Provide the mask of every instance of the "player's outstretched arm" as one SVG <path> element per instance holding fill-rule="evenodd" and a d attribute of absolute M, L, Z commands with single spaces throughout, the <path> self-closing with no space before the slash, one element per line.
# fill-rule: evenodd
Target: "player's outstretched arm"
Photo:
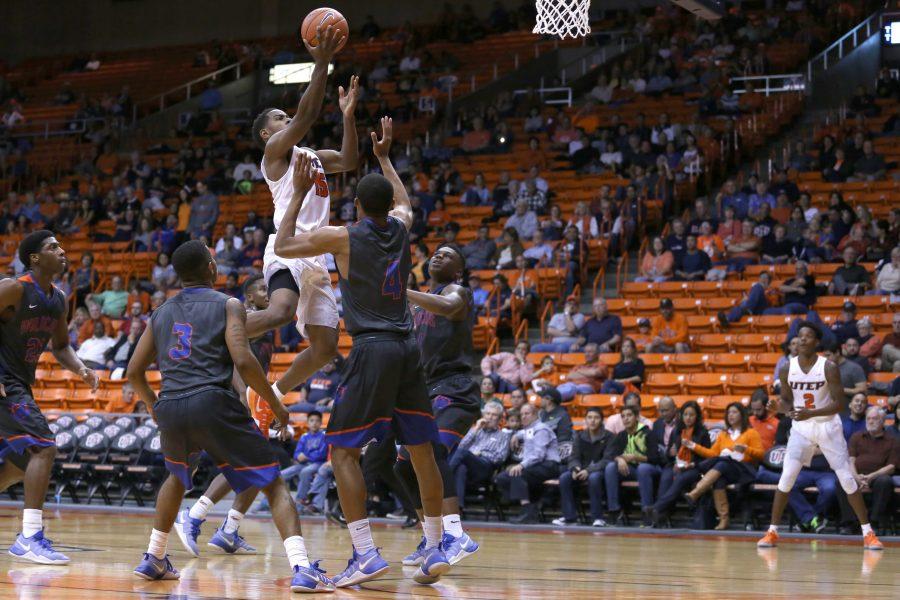
<path fill-rule="evenodd" d="M 324 99 L 329 65 L 334 54 L 340 46 L 344 37 L 336 29 L 329 25 L 324 27 L 320 24 L 317 33 L 319 43 L 314 48 L 304 40 L 307 49 L 313 57 L 315 64 L 310 81 L 298 104 L 296 112 L 287 127 L 269 138 L 265 148 L 265 157 L 270 160 L 275 160 L 283 157 L 303 139 L 317 120 L 321 112 Z"/>
<path fill-rule="evenodd" d="M 235 367 L 242 380 L 262 397 L 270 407 L 279 423 L 278 429 L 283 429 L 288 425 L 289 415 L 283 404 L 275 395 L 258 360 L 252 353 L 246 333 L 246 310 L 238 299 L 232 298 L 226 302 L 226 320 L 225 341 Z"/>
<path fill-rule="evenodd" d="M 389 214 L 398 219 L 409 229 L 412 225 L 413 215 L 409 198 L 405 188 L 390 159 L 389 155 L 392 142 L 392 118 L 386 116 L 381 118 L 382 136 L 378 139 L 377 134 L 372 131 L 373 152 L 378 160 L 384 176 L 389 180 L 393 188 L 394 209 Z"/>
<path fill-rule="evenodd" d="M 357 168 L 359 164 L 358 139 L 355 117 L 355 109 L 359 94 L 358 76 L 352 75 L 347 93 L 341 85 L 338 89 L 339 97 L 339 107 L 343 114 L 343 133 L 342 146 L 339 152 L 327 149 L 319 150 L 315 152 L 322 164 L 324 169 L 327 174 L 349 171 Z"/>
<path fill-rule="evenodd" d="M 142 334 L 137 344 L 127 367 L 126 374 L 128 380 L 140 398 L 151 412 L 158 399 L 156 394 L 150 386 L 146 376 L 146 371 L 156 358 L 155 340 L 151 326 L 147 326 Z"/>
<path fill-rule="evenodd" d="M 441 294 L 433 294 L 420 292 L 412 290 L 407 290 L 407 295 L 409 302 L 429 312 L 456 321 L 464 320 L 468 315 L 468 309 L 469 303 L 466 290 L 458 285 L 452 284 L 445 287 Z"/>
<path fill-rule="evenodd" d="M 93 391 L 96 391 L 99 385 L 99 379 L 95 372 L 86 366 L 83 362 L 76 354 L 70 344 L 67 326 L 67 322 L 68 310 L 67 311 L 65 317 L 58 320 L 57 326 L 52 338 L 52 353 L 61 366 L 74 373 L 78 374 L 86 384 L 90 386 Z"/>

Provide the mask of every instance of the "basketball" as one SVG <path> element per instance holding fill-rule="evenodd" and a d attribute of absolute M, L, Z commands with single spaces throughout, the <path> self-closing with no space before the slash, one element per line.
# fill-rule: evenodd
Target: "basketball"
<path fill-rule="evenodd" d="M 317 30 L 320 24 L 331 25 L 337 30 L 339 36 L 343 36 L 343 40 L 339 45 L 337 51 L 340 51 L 346 43 L 349 37 L 349 25 L 345 17 L 338 11 L 334 9 L 326 7 L 322 7 L 313 10 L 305 17 L 300 28 L 301 44 L 303 39 L 311 46 L 315 47 L 318 43 L 317 36 Z"/>

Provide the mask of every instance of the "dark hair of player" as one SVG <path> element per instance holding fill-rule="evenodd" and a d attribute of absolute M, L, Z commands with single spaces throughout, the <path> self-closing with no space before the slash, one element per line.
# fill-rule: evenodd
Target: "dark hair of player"
<path fill-rule="evenodd" d="M 257 145 L 261 148 L 265 148 L 266 142 L 261 136 L 260 131 L 267 127 L 269 113 L 277 108 L 266 108 L 256 116 L 252 124 L 252 138 Z"/>
<path fill-rule="evenodd" d="M 261 273 L 257 273 L 249 276 L 245 281 L 242 287 L 242 289 L 244 296 L 247 296 L 252 285 L 261 280 L 265 278 Z"/>
<path fill-rule="evenodd" d="M 822 334 L 818 326 L 811 322 L 807 321 L 802 321 L 799 325 L 797 331 L 799 332 L 801 329 L 806 328 L 810 329 L 813 333 L 817 340 L 821 341 L 822 337 Z"/>
<path fill-rule="evenodd" d="M 43 242 L 47 239 L 54 236 L 54 232 L 44 229 L 29 233 L 22 241 L 19 247 L 19 258 L 27 270 L 30 268 L 30 258 L 31 254 L 35 254 L 40 252 Z"/>
<path fill-rule="evenodd" d="M 386 217 L 392 206 L 393 202 L 393 187 L 389 181 L 382 175 L 375 173 L 370 173 L 363 177 L 359 182 L 357 186 L 357 197 L 362 208 L 367 216 L 378 217 Z"/>
<path fill-rule="evenodd" d="M 178 247 L 173 254 L 172 259 L 173 267 L 183 284 L 206 282 L 209 278 L 208 264 L 213 260 L 206 245 L 198 240 L 191 240 Z"/>

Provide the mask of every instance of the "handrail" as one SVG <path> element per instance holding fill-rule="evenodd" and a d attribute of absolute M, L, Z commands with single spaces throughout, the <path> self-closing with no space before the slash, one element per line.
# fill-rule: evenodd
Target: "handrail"
<path fill-rule="evenodd" d="M 881 15 L 881 11 L 876 11 L 870 15 L 863 21 L 854 27 L 814 57 L 807 62 L 807 90 L 811 92 L 813 76 L 813 71 L 820 60 L 822 64 L 822 71 L 828 70 L 829 66 L 829 53 L 837 47 L 838 53 L 836 62 L 842 60 L 844 55 L 844 42 L 852 38 L 852 42 L 849 52 L 858 47 L 862 42 L 869 39 L 873 32 L 878 32 L 880 28 L 879 22 Z M 861 41 L 859 38 L 859 32 L 865 27 L 865 35 Z"/>
<path fill-rule="evenodd" d="M 58 136 L 87 133 L 87 123 L 103 122 L 105 123 L 122 121 L 122 117 L 89 117 L 85 118 L 53 119 L 44 121 L 40 120 L 32 122 L 27 121 L 7 130 L 8 135 L 13 138 L 28 137 L 42 137 L 46 139 L 52 136 Z M 60 127 L 51 129 L 51 126 L 61 125 Z M 71 128 L 74 123 L 80 127 Z"/>
<path fill-rule="evenodd" d="M 233 71 L 235 72 L 235 79 L 240 79 L 242 66 L 253 59 L 246 58 L 211 72 L 168 90 L 150 98 L 133 104 L 133 122 L 136 122 L 138 117 L 138 106 L 159 102 L 159 112 L 165 109 L 165 98 L 171 94 L 185 90 L 186 92 L 186 99 L 191 99 L 191 87 L 208 80 L 215 79 L 222 74 Z"/>
<path fill-rule="evenodd" d="M 542 84 L 541 87 L 535 90 L 533 89 L 521 89 L 513 91 L 513 97 L 530 93 L 537 92 L 544 103 L 548 105 L 564 105 L 568 107 L 572 106 L 573 91 L 571 87 L 560 87 L 544 88 Z M 564 97 L 558 99 L 544 100 L 544 94 L 556 93 L 562 93 Z"/>
<path fill-rule="evenodd" d="M 806 79 L 804 74 L 800 73 L 790 73 L 788 74 L 782 74 L 734 77 L 729 80 L 731 84 L 743 82 L 754 82 L 754 87 L 756 87 L 755 82 L 763 82 L 763 87 L 757 87 L 755 91 L 763 93 L 768 97 L 771 93 L 784 92 L 804 91 L 806 88 Z M 741 89 L 734 89 L 735 94 L 741 94 L 746 93 L 746 85 Z M 781 84 L 776 86 L 776 81 Z"/>

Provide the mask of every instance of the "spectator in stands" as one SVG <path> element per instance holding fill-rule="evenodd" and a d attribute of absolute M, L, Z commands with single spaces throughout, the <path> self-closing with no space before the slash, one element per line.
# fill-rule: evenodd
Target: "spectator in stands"
<path fill-rule="evenodd" d="M 867 397 L 865 393 L 861 392 L 852 396 L 848 404 L 848 411 L 840 413 L 843 430 L 843 435 L 845 440 L 849 441 L 853 434 L 866 429 L 866 414 L 868 407 Z"/>
<path fill-rule="evenodd" d="M 494 381 L 489 377 L 483 377 L 480 384 L 480 401 L 482 408 L 491 402 L 499 402 L 502 404 L 501 400 L 495 395 L 495 388 Z"/>
<path fill-rule="evenodd" d="M 521 505 L 521 513 L 509 521 L 516 523 L 535 523 L 539 521 L 538 507 L 535 502 L 539 497 L 544 482 L 558 476 L 560 465 L 559 447 L 553 431 L 539 419 L 537 409 L 529 403 L 520 409 L 522 429 L 516 432 L 511 443 L 523 447 L 523 457 L 520 463 L 512 465 L 497 475 L 494 479 L 495 484 L 507 500 Z"/>
<path fill-rule="evenodd" d="M 240 179 L 244 176 L 245 171 L 249 171 L 250 175 L 249 179 L 256 181 L 262 180 L 263 177 L 259 167 L 250 154 L 245 154 L 241 162 L 236 165 L 232 171 L 231 175 L 232 179 L 236 181 Z"/>
<path fill-rule="evenodd" d="M 503 232 L 497 246 L 495 257 L 497 269 L 508 269 L 514 267 L 516 257 L 524 253 L 524 249 L 520 241 L 519 231 L 513 227 L 506 227 Z"/>
<path fill-rule="evenodd" d="M 843 344 L 848 338 L 859 338 L 856 315 L 857 309 L 855 304 L 851 301 L 847 301 L 843 304 L 841 312 L 831 327 L 831 331 L 838 343 Z"/>
<path fill-rule="evenodd" d="M 868 407 L 865 418 L 867 430 L 858 432 L 852 436 L 849 442 L 850 468 L 862 492 L 870 491 L 869 512 L 872 525 L 879 530 L 887 527 L 890 516 L 889 508 L 893 494 L 894 485 L 891 477 L 900 465 L 900 440 L 893 436 L 885 434 L 885 416 L 881 407 Z M 846 495 L 841 487 L 838 491 L 838 498 L 841 509 L 842 532 L 856 521 Z"/>
<path fill-rule="evenodd" d="M 74 310 L 73 318 L 70 322 L 67 327 L 69 342 L 76 351 L 80 343 L 79 338 L 79 333 L 82 326 L 89 320 L 89 314 L 86 308 L 80 306 Z"/>
<path fill-rule="evenodd" d="M 575 492 L 576 487 L 587 487 L 590 503 L 590 518 L 594 527 L 603 527 L 607 525 L 603 517 L 604 483 L 604 473 L 605 467 L 604 454 L 614 435 L 603 427 L 602 411 L 597 407 L 588 407 L 585 416 L 585 428 L 575 434 L 573 449 L 567 461 L 566 470 L 559 476 L 559 486 L 562 503 L 563 516 L 553 521 L 553 525 L 562 526 L 577 523 Z"/>
<path fill-rule="evenodd" d="M 641 423 L 638 419 L 640 411 L 633 406 L 624 406 L 621 412 L 621 418 L 625 429 L 618 433 L 608 445 L 604 458 L 610 461 L 605 467 L 604 475 L 607 498 L 607 508 L 610 520 L 620 525 L 624 523 L 624 514 L 619 503 L 620 481 L 637 479 L 645 527 L 651 524 L 650 512 L 654 501 L 654 477 L 663 461 L 659 451 L 659 442 L 652 430 Z"/>
<path fill-rule="evenodd" d="M 768 408 L 769 398 L 766 389 L 761 387 L 754 390 L 751 396 L 749 407 L 750 413 L 749 422 L 752 428 L 756 430 L 759 435 L 763 450 L 766 451 L 774 445 L 777 431 L 781 421 L 781 419 L 777 413 L 769 413 Z"/>
<path fill-rule="evenodd" d="M 841 183 L 847 181 L 853 172 L 853 165 L 846 158 L 844 148 L 837 147 L 834 150 L 832 159 L 825 155 L 820 155 L 820 164 L 825 165 L 822 172 L 823 180 L 834 183 Z"/>
<path fill-rule="evenodd" d="M 864 317 L 857 322 L 857 328 L 859 332 L 859 355 L 870 365 L 870 370 L 879 370 L 880 365 L 880 361 L 879 357 L 882 351 L 883 342 L 880 336 L 874 334 L 874 328 L 871 321 L 868 317 Z"/>
<path fill-rule="evenodd" d="M 489 482 L 508 457 L 512 432 L 500 428 L 500 422 L 504 412 L 501 403 L 491 400 L 482 407 L 482 416 L 463 437 L 449 461 L 450 467 L 453 471 L 457 495 L 461 508 L 465 507 L 465 492 L 469 488 Z"/>
<path fill-rule="evenodd" d="M 197 196 L 191 201 L 190 212 L 190 218 L 188 224 L 188 230 L 191 235 L 195 237 L 205 236 L 209 239 L 212 239 L 212 233 L 216 222 L 219 216 L 219 201 L 216 195 L 212 193 L 204 182 L 197 182 L 196 186 Z"/>
<path fill-rule="evenodd" d="M 509 393 L 509 401 L 510 411 L 518 411 L 529 401 L 523 389 L 518 388 Z"/>
<path fill-rule="evenodd" d="M 82 342 L 76 354 L 89 368 L 97 370 L 105 370 L 107 367 L 105 355 L 107 350 L 113 347 L 115 340 L 107 335 L 106 330 L 103 323 L 98 321 L 91 321 L 93 328 L 92 336 Z"/>
<path fill-rule="evenodd" d="M 150 310 L 150 314 L 161 306 L 166 300 L 166 293 L 161 291 L 156 291 L 151 295 Z"/>
<path fill-rule="evenodd" d="M 754 231 L 756 225 L 754 221 L 746 218 L 742 223 L 742 227 L 740 235 L 732 237 L 731 242 L 726 244 L 726 253 L 729 270 L 742 272 L 748 264 L 756 263 L 759 259 L 760 240 Z"/>
<path fill-rule="evenodd" d="M 244 299 L 243 292 L 243 287 L 239 284 L 238 273 L 228 273 L 226 276 L 224 285 L 217 290 L 218 291 L 228 296 L 242 300 Z"/>
<path fill-rule="evenodd" d="M 239 240 L 240 238 L 236 236 L 233 238 L 223 238 L 218 241 L 222 244 L 222 249 L 217 249 L 215 256 L 218 271 L 223 274 L 238 273 L 241 259 L 241 251 L 233 245 L 233 240 Z M 166 256 L 163 252 L 158 256 Z"/>
<path fill-rule="evenodd" d="M 485 151 L 490 143 L 491 137 L 490 131 L 486 130 L 484 126 L 484 122 L 479 116 L 472 120 L 471 128 L 466 130 L 463 136 L 460 148 L 464 153 L 473 154 Z"/>
<path fill-rule="evenodd" d="M 93 302 L 100 306 L 104 315 L 113 318 L 121 318 L 125 311 L 128 301 L 128 293 L 123 288 L 123 280 L 121 276 L 113 276 L 110 285 L 110 289 L 104 291 L 100 293 L 89 294 L 86 299 L 86 302 Z"/>
<path fill-rule="evenodd" d="M 687 440 L 704 447 L 710 446 L 710 436 L 703 422 L 702 410 L 696 400 L 690 400 L 684 404 L 678 412 L 678 417 L 675 421 L 675 429 L 669 436 L 663 454 L 664 463 L 660 476 L 660 486 L 656 503 L 652 506 L 651 515 L 654 526 L 659 526 L 668 518 L 668 514 L 686 489 L 693 487 L 701 477 L 697 466 L 703 458 L 689 449 L 684 443 Z"/>
<path fill-rule="evenodd" d="M 891 372 L 900 372 L 900 312 L 895 312 L 892 318 L 892 332 L 884 337 L 881 355 L 881 370 Z"/>
<path fill-rule="evenodd" d="M 481 314 L 487 301 L 489 294 L 488 290 L 482 287 L 482 281 L 480 276 L 476 273 L 471 273 L 468 280 L 470 290 L 473 298 L 473 303 L 477 313 Z"/>
<path fill-rule="evenodd" d="M 711 270 L 712 266 L 709 254 L 698 249 L 698 243 L 697 236 L 691 234 L 687 236 L 686 241 L 685 250 L 675 258 L 674 274 L 676 280 L 685 281 L 703 281 L 706 277 L 707 273 Z M 710 227 L 707 222 L 705 227 Z"/>
<path fill-rule="evenodd" d="M 875 283 L 875 289 L 868 293 L 879 295 L 900 295 L 900 246 L 895 246 L 890 252 L 890 260 L 882 265 L 877 271 Z"/>
<path fill-rule="evenodd" d="M 226 248 L 226 242 L 230 241 L 233 248 L 240 251 L 243 246 L 243 241 L 240 236 L 237 235 L 237 231 L 234 223 L 230 222 L 226 224 L 224 234 L 217 241 L 215 245 L 215 250 L 217 262 L 219 258 L 219 254 Z"/>
<path fill-rule="evenodd" d="M 688 328 L 686 318 L 674 311 L 674 305 L 671 299 L 663 298 L 660 302 L 660 314 L 651 319 L 651 334 L 653 338 L 647 351 L 652 353 L 690 352 L 688 341 Z"/>
<path fill-rule="evenodd" d="M 567 226 L 574 226 L 578 231 L 581 237 L 585 239 L 596 239 L 599 235 L 599 231 L 596 219 L 590 212 L 588 205 L 584 202 L 578 202 L 575 207 L 573 217 L 569 221 Z"/>
<path fill-rule="evenodd" d="M 857 159 L 853 166 L 854 179 L 862 181 L 876 181 L 884 178 L 886 169 L 885 162 L 882 156 L 874 152 L 874 146 L 872 140 L 868 139 L 863 144 L 863 151 L 862 156 Z"/>
<path fill-rule="evenodd" d="M 672 252 L 666 249 L 663 240 L 659 237 L 654 237 L 651 242 L 650 246 L 642 259 L 641 265 L 640 276 L 635 278 L 635 282 L 662 282 L 670 280 L 673 274 L 674 260 Z"/>
<path fill-rule="evenodd" d="M 528 200 L 520 198 L 516 203 L 515 213 L 508 218 L 504 225 L 505 230 L 513 229 L 518 233 L 517 237 L 529 241 L 538 227 L 537 215 L 534 211 L 529 209 Z"/>
<path fill-rule="evenodd" d="M 816 299 L 816 286 L 814 277 L 808 273 L 808 265 L 802 261 L 796 261 L 795 266 L 795 277 L 789 279 L 779 286 L 778 290 L 783 296 L 783 305 L 779 307 L 772 307 L 764 309 L 763 314 L 774 315 L 804 314 L 810 310 Z"/>
<path fill-rule="evenodd" d="M 552 266 L 553 262 L 554 252 L 553 246 L 545 241 L 543 230 L 537 229 L 532 237 L 532 244 L 529 248 L 525 249 L 523 255 L 528 260 L 530 267 L 547 267 Z"/>
<path fill-rule="evenodd" d="M 733 402 L 726 407 L 726 430 L 718 436 L 710 449 L 691 441 L 685 440 L 683 444 L 705 459 L 699 466 L 699 470 L 704 474 L 693 490 L 685 495 L 690 502 L 696 503 L 703 494 L 712 490 L 715 507 L 719 520 L 716 530 L 728 529 L 730 512 L 726 488 L 729 483 L 744 487 L 755 480 L 756 465 L 763 457 L 764 453 L 759 435 L 756 430 L 750 427 L 747 411 L 741 403 Z"/>
<path fill-rule="evenodd" d="M 862 368 L 867 377 L 873 370 L 872 366 L 867 358 L 860 354 L 860 349 L 861 345 L 858 338 L 850 337 L 844 343 L 842 347 L 842 351 L 846 359 L 857 364 Z M 862 319 L 857 323 L 863 323 Z"/>
<path fill-rule="evenodd" d="M 741 220 L 736 218 L 735 207 L 728 205 L 723 210 L 724 215 L 714 234 L 720 239 L 722 243 L 718 250 L 723 253 L 727 245 L 731 243 L 734 238 L 741 235 L 743 224 Z M 701 225 L 701 233 L 703 232 L 702 223 Z"/>
<path fill-rule="evenodd" d="M 828 359 L 833 361 L 838 367 L 841 379 L 841 384 L 845 393 L 852 398 L 856 393 L 865 393 L 867 386 L 867 379 L 865 374 L 861 367 L 854 362 L 846 360 L 837 344 L 829 344 L 824 347 L 823 355 Z"/>
<path fill-rule="evenodd" d="M 475 174 L 474 183 L 466 191 L 461 200 L 462 204 L 468 206 L 485 206 L 490 204 L 490 189 L 486 186 L 483 173 L 480 172 Z"/>
<path fill-rule="evenodd" d="M 611 352 L 618 346 L 622 339 L 622 322 L 618 316 L 609 314 L 607 300 L 602 297 L 596 297 L 592 304 L 593 316 L 586 321 L 579 335 L 578 346 L 583 348 L 585 344 L 596 344 L 598 352 Z"/>
<path fill-rule="evenodd" d="M 481 371 L 483 376 L 491 378 L 494 382 L 496 390 L 500 393 L 508 393 L 515 389 L 528 385 L 532 379 L 533 367 L 527 359 L 530 347 L 527 341 L 517 342 L 514 353 L 502 352 L 484 357 L 481 362 Z"/>
<path fill-rule="evenodd" d="M 488 269 L 493 265 L 492 261 L 497 251 L 496 244 L 489 237 L 490 231 L 488 225 L 479 225 L 475 239 L 470 242 L 463 247 L 463 254 L 466 260 L 466 266 L 470 269 Z"/>
<path fill-rule="evenodd" d="M 138 315 L 126 320 L 122 325 L 118 339 L 114 340 L 114 345 L 105 352 L 106 365 L 108 369 L 112 370 L 119 369 L 125 369 L 128 364 L 146 325 L 145 321 L 140 315 L 140 305 L 138 302 Z M 132 307 L 132 314 L 135 313 L 134 307 Z"/>
<path fill-rule="evenodd" d="M 563 311 L 553 315 L 547 326 L 547 334 L 552 337 L 549 343 L 534 344 L 532 352 L 552 352 L 565 353 L 571 351 L 573 347 L 578 348 L 578 332 L 585 326 L 585 317 L 580 313 L 577 296 L 570 296 L 566 298 Z"/>
<path fill-rule="evenodd" d="M 599 360 L 598 348 L 596 344 L 588 343 L 584 348 L 584 362 L 573 367 L 567 375 L 566 381 L 557 388 L 563 402 L 567 402 L 574 398 L 576 394 L 593 394 L 599 391 L 608 373 L 608 368 Z"/>
<path fill-rule="evenodd" d="M 178 276 L 170 262 L 170 258 L 168 254 L 160 252 L 157 256 L 156 264 L 154 266 L 151 273 L 151 280 L 153 284 L 157 289 L 165 291 L 175 286 L 178 280 Z M 228 259 L 225 255 L 225 261 L 227 266 Z"/>
<path fill-rule="evenodd" d="M 556 387 L 560 384 L 563 374 L 556 364 L 553 355 L 546 355 L 541 360 L 539 369 L 535 371 L 531 384 L 533 389 L 538 390 L 548 386 Z"/>
<path fill-rule="evenodd" d="M 315 411 L 326 413 L 331 411 L 341 376 L 341 370 L 344 361 L 342 356 L 338 354 L 312 375 L 302 386 L 300 390 L 300 401 L 288 406 L 289 412 L 302 413 L 311 413 Z"/>
<path fill-rule="evenodd" d="M 566 408 L 561 406 L 562 400 L 560 393 L 552 386 L 542 388 L 539 392 L 540 404 L 541 408 L 539 415 L 540 420 L 549 426 L 553 431 L 556 436 L 558 442 L 571 442 L 573 434 L 573 428 L 571 419 Z"/>
<path fill-rule="evenodd" d="M 296 500 L 301 501 L 307 498 L 313 480 L 320 468 L 328 458 L 328 446 L 322 426 L 322 412 L 312 411 L 307 416 L 307 432 L 302 435 L 296 445 L 291 466 L 281 471 L 282 478 L 288 483 L 297 478 L 297 487 Z"/>
<path fill-rule="evenodd" d="M 266 235 L 263 229 L 257 228 L 251 232 L 249 242 L 245 241 L 241 251 L 238 271 L 243 274 L 251 274 L 258 271 L 257 263 L 261 266 L 266 245 Z"/>
<path fill-rule="evenodd" d="M 777 224 L 772 229 L 772 234 L 763 238 L 761 246 L 761 262 L 764 264 L 784 264 L 788 262 L 792 255 L 792 250 L 793 246 L 791 242 L 787 237 L 787 231 L 785 226 L 781 224 Z"/>
<path fill-rule="evenodd" d="M 673 219 L 671 223 L 671 228 L 672 232 L 666 238 L 663 245 L 674 255 L 678 255 L 684 251 L 686 247 L 686 229 L 683 221 L 679 219 Z"/>
<path fill-rule="evenodd" d="M 94 267 L 94 256 L 92 252 L 88 251 L 83 254 L 81 260 L 81 265 L 75 272 L 73 280 L 73 285 L 76 296 L 76 302 L 79 306 L 84 304 L 86 298 L 99 283 L 99 273 Z"/>
<path fill-rule="evenodd" d="M 654 422 L 640 414 L 641 406 L 641 398 L 639 394 L 635 392 L 627 392 L 622 401 L 623 406 L 630 406 L 636 409 L 639 413 L 638 419 L 640 423 L 644 425 L 648 428 L 652 428 Z M 613 434 L 617 434 L 621 432 L 625 429 L 621 412 L 616 412 L 604 421 L 604 427 Z"/>
<path fill-rule="evenodd" d="M 656 469 L 655 477 L 659 478 L 662 472 L 662 467 L 669 461 L 669 452 L 674 459 L 674 440 L 672 436 L 679 424 L 679 414 L 673 399 L 669 396 L 665 396 L 659 399 L 657 406 L 659 417 L 653 423 L 652 430 L 659 443 L 662 461 L 660 467 Z M 672 480 L 670 471 L 666 480 L 660 479 L 658 493 L 662 494 L 666 491 Z"/>
<path fill-rule="evenodd" d="M 564 263 L 566 268 L 565 283 L 565 294 L 571 294 L 574 290 L 576 285 L 581 283 L 582 271 L 582 260 L 586 258 L 589 251 L 586 242 L 580 235 L 576 227 L 570 225 L 565 228 L 563 239 L 558 248 L 559 263 Z"/>
<path fill-rule="evenodd" d="M 528 179 L 524 181 L 524 186 L 520 188 L 518 198 L 516 203 L 517 211 L 519 203 L 525 201 L 528 212 L 541 215 L 546 214 L 548 201 L 546 191 L 538 188 L 535 179 Z"/>
<path fill-rule="evenodd" d="M 531 137 L 529 140 L 528 150 L 521 153 L 518 164 L 520 170 L 525 172 L 529 171 L 532 167 L 536 167 L 540 169 L 546 169 L 548 165 L 547 156 L 540 146 L 540 140 L 536 137 Z"/>
<path fill-rule="evenodd" d="M 865 267 L 858 264 L 859 254 L 857 250 L 852 246 L 844 249 L 843 254 L 844 263 L 834 274 L 831 282 L 829 286 L 829 293 L 832 295 L 862 295 L 867 287 L 869 280 L 869 274 Z"/>
<path fill-rule="evenodd" d="M 734 180 L 728 179 L 725 183 L 716 198 L 716 204 L 719 208 L 719 215 L 724 217 L 726 208 L 732 208 L 734 211 L 733 215 L 735 219 L 742 221 L 748 216 L 749 210 L 749 200 L 745 194 L 738 190 Z"/>
<path fill-rule="evenodd" d="M 621 344 L 621 357 L 618 363 L 613 367 L 612 376 L 603 382 L 600 389 L 600 393 L 607 394 L 620 394 L 630 391 L 640 390 L 644 378 L 645 366 L 643 361 L 638 355 L 638 349 L 633 339 L 626 337 Z"/>

